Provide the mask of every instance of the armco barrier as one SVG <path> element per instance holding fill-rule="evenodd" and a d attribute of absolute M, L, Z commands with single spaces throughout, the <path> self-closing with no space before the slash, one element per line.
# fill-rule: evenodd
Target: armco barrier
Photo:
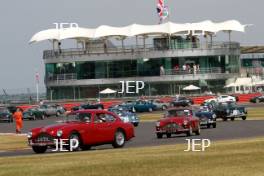
<path fill-rule="evenodd" d="M 111 106 L 117 104 L 121 103 L 122 101 L 113 100 L 113 101 L 100 102 L 102 105 L 103 103 L 104 108 L 107 109 Z M 67 111 L 71 111 L 72 108 L 76 106 L 80 106 L 82 104 L 80 103 L 64 103 L 66 104 L 61 104 Z"/>
<path fill-rule="evenodd" d="M 192 99 L 195 105 L 196 104 L 200 104 L 204 102 L 204 101 L 208 99 L 215 98 L 215 96 L 202 96 L 200 97 L 193 97 Z"/>
<path fill-rule="evenodd" d="M 236 94 L 237 97 L 238 95 L 239 101 L 239 102 L 243 103 L 244 102 L 249 102 L 251 98 L 258 96 L 261 96 L 263 94 L 259 93 L 253 93 L 249 94 Z"/>
<path fill-rule="evenodd" d="M 30 108 L 36 107 L 38 105 L 21 105 L 16 107 L 19 108 L 23 110 L 24 111 Z"/>

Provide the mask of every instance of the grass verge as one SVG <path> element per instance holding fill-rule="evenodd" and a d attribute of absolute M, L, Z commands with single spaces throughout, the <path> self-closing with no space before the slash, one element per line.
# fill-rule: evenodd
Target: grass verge
<path fill-rule="evenodd" d="M 51 175 L 56 176 L 70 176 L 74 175 L 83 176 L 117 176 L 121 175 L 132 176 L 140 176 L 149 175 L 154 176 L 158 175 L 167 176 L 180 176 L 184 175 L 199 176 L 238 176 L 262 176 L 264 172 L 264 153 L 263 148 L 264 142 L 264 138 L 217 142 L 213 142 L 211 147 L 206 152 L 183 152 L 187 145 L 174 145 L 154 147 L 135 148 L 115 150 L 102 150 L 82 152 L 39 155 L 20 157 L 10 157 L 0 158 L 0 176 L 36 176 L 34 175 L 43 176 Z"/>
<path fill-rule="evenodd" d="M 26 136 L 10 135 L 0 135 L 0 151 L 11 150 L 22 150 L 20 149 L 28 148 L 27 142 L 27 138 Z"/>

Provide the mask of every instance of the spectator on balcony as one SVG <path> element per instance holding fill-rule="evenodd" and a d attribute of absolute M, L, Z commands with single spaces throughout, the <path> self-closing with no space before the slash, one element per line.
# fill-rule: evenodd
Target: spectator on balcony
<path fill-rule="evenodd" d="M 197 68 L 197 72 L 200 72 L 200 65 L 198 63 L 196 66 Z"/>
<path fill-rule="evenodd" d="M 177 74 L 179 70 L 179 66 L 180 65 L 176 64 L 173 69 L 175 75 L 176 74 Z"/>
<path fill-rule="evenodd" d="M 196 75 L 197 71 L 197 67 L 195 63 L 193 66 L 193 74 Z"/>
<path fill-rule="evenodd" d="M 160 76 L 165 75 L 165 71 L 163 65 L 161 65 L 160 68 Z"/>
<path fill-rule="evenodd" d="M 185 63 L 182 67 L 183 72 L 185 72 L 187 68 L 186 64 Z"/>
<path fill-rule="evenodd" d="M 109 52 L 107 50 L 107 45 L 106 40 L 103 45 L 104 49 L 104 53 L 105 53 Z"/>
<path fill-rule="evenodd" d="M 186 66 L 188 73 L 191 73 L 191 67 L 188 63 Z"/>
<path fill-rule="evenodd" d="M 59 54 L 63 53 L 62 52 L 61 47 L 61 42 L 58 43 Z"/>

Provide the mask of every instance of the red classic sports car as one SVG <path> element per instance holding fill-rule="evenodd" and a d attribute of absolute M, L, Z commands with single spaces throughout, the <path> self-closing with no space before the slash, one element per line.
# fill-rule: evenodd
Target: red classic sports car
<path fill-rule="evenodd" d="M 186 133 L 187 136 L 191 136 L 194 132 L 197 135 L 201 134 L 200 133 L 200 123 L 198 118 L 194 117 L 193 111 L 191 109 L 185 108 L 178 108 L 176 109 L 170 109 L 165 113 L 164 118 L 156 122 L 156 132 L 157 138 L 162 138 L 164 134 L 165 135 L 169 138 L 170 138 L 172 134 L 177 134 Z"/>
<path fill-rule="evenodd" d="M 74 150 L 78 150 L 79 148 L 83 150 L 88 150 L 92 146 L 104 144 L 112 144 L 114 148 L 119 148 L 124 146 L 125 142 L 129 140 L 134 137 L 134 129 L 133 125 L 129 123 L 125 123 L 115 114 L 111 112 L 102 110 L 82 110 L 71 113 L 67 117 L 67 121 L 64 123 L 46 126 L 44 127 L 32 129 L 28 134 L 28 138 L 29 144 L 32 148 L 35 153 L 43 153 L 49 148 L 56 148 L 56 141 L 63 139 L 64 140 L 68 140 L 73 139 L 78 140 L 78 145 L 74 147 Z"/>

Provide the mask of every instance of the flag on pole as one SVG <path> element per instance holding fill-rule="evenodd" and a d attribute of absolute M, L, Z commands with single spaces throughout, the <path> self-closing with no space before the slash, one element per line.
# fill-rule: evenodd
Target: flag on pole
<path fill-rule="evenodd" d="M 165 6 L 164 1 L 165 0 L 158 0 L 157 8 L 157 12 L 160 20 L 159 23 L 163 23 L 161 22 L 166 19 L 169 15 L 169 13 L 168 6 Z"/>

